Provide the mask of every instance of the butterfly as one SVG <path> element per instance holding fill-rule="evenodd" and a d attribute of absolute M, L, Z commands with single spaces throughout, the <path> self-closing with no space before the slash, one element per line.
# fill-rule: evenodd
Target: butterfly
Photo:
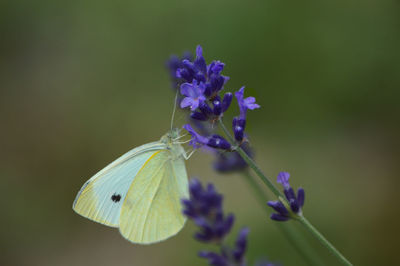
<path fill-rule="evenodd" d="M 188 158 L 179 140 L 179 129 L 172 129 L 158 141 L 142 145 L 129 151 L 107 166 L 87 181 L 78 193 L 73 204 L 73 210 L 82 216 L 99 223 L 112 227 L 117 227 L 124 238 L 134 243 L 143 244 L 149 244 L 159 242 L 177 234 L 183 227 L 186 220 L 181 211 L 181 198 L 189 198 L 188 179 L 184 161 Z"/>

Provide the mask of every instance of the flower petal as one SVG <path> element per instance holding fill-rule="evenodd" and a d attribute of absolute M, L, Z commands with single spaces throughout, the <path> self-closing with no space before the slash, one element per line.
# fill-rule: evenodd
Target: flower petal
<path fill-rule="evenodd" d="M 193 102 L 192 98 L 188 97 L 186 97 L 181 101 L 180 106 L 181 108 L 185 108 L 191 106 L 192 106 Z"/>
<path fill-rule="evenodd" d="M 277 177 L 277 182 L 281 184 L 286 188 L 286 187 L 290 187 L 289 181 L 290 175 L 288 172 L 280 172 Z"/>

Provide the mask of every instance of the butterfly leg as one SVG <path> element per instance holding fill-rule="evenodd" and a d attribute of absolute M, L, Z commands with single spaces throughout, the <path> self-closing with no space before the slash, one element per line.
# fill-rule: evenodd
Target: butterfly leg
<path fill-rule="evenodd" d="M 186 160 L 187 160 L 195 153 L 196 149 L 194 149 L 188 154 L 185 152 L 183 155 L 183 156 L 185 159 Z"/>

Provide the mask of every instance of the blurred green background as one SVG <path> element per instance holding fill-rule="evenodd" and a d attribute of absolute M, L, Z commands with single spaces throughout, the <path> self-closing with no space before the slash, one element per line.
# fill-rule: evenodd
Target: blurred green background
<path fill-rule="evenodd" d="M 356 265 L 399 265 L 398 248 L 400 211 L 398 203 L 400 156 L 399 150 L 400 26 L 400 2 L 395 0 L 369 1 L 224 1 L 37 1 L 0 1 L 0 174 L 1 178 L 0 265 L 205 265 L 205 261 L 197 258 L 197 251 L 206 247 L 193 241 L 194 226 L 189 223 L 179 235 L 165 242 L 149 246 L 136 246 L 123 239 L 116 230 L 89 221 L 75 214 L 71 208 L 75 195 L 85 181 L 108 163 L 133 147 L 156 140 L 168 130 L 174 95 L 164 63 L 170 54 L 195 49 L 196 44 L 202 44 L 207 62 L 217 58 L 227 64 L 223 74 L 232 77 L 225 89 L 234 91 L 246 84 L 246 95 L 254 95 L 262 108 L 249 113 L 248 130 L 258 163 L 272 179 L 282 170 L 291 172 L 293 186 L 303 186 L 306 190 L 306 203 L 304 211 L 310 221 Z M 227 211 L 234 211 L 237 216 L 235 232 L 244 224 L 251 228 L 248 259 L 251 263 L 262 256 L 289 265 L 306 265 L 268 218 L 240 175 L 220 175 L 212 171 L 208 154 L 196 153 L 187 163 L 189 175 L 213 181 L 224 194 Z M 336 260 L 322 247 L 310 240 L 327 265 L 336 265 Z M 238 111 L 234 107 L 229 115 L 233 115 Z"/>

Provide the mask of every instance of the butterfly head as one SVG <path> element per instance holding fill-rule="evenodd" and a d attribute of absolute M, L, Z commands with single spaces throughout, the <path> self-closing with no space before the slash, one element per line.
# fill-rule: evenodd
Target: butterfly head
<path fill-rule="evenodd" d="M 176 139 L 180 137 L 179 136 L 180 129 L 176 128 L 173 128 L 166 134 L 161 138 L 161 142 L 168 144 L 173 144 Z"/>

